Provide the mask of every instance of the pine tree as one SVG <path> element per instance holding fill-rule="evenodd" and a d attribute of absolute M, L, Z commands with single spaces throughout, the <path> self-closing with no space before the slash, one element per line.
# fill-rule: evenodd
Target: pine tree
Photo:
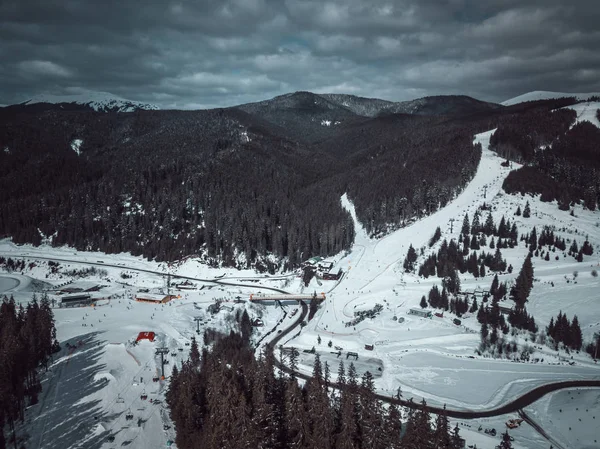
<path fill-rule="evenodd" d="M 412 415 L 409 415 L 406 433 L 402 441 L 404 447 L 412 449 L 432 449 L 436 446 L 433 445 L 433 433 L 430 422 L 430 415 L 424 398 L 420 406 Z"/>
<path fill-rule="evenodd" d="M 405 272 L 409 273 L 410 272 L 414 272 L 416 262 L 418 257 L 416 251 L 411 244 L 409 247 L 407 254 L 404 260 L 403 267 L 405 271 Z"/>
<path fill-rule="evenodd" d="M 481 338 L 481 341 L 485 343 L 487 342 L 487 338 L 489 334 L 489 331 L 487 322 L 484 321 L 481 326 L 480 334 Z"/>
<path fill-rule="evenodd" d="M 433 236 L 432 237 L 429 241 L 428 246 L 431 247 L 441 238 L 441 228 L 438 226 L 435 231 Z"/>
<path fill-rule="evenodd" d="M 387 410 L 385 417 L 384 429 L 384 433 L 386 440 L 386 448 L 393 449 L 398 449 L 402 448 L 400 437 L 401 432 L 402 428 L 401 419 L 400 413 L 397 406 L 391 403 Z"/>
<path fill-rule="evenodd" d="M 529 201 L 527 201 L 525 207 L 523 211 L 523 218 L 529 218 L 530 216 L 530 206 Z"/>
<path fill-rule="evenodd" d="M 474 214 L 474 215 L 471 227 L 471 233 L 473 234 L 477 234 L 481 232 L 480 215 L 479 210 L 475 210 L 477 211 Z"/>
<path fill-rule="evenodd" d="M 465 236 L 470 234 L 470 224 L 468 214 L 465 214 L 461 230 L 461 235 L 465 235 Z"/>
<path fill-rule="evenodd" d="M 490 288 L 490 292 L 493 296 L 495 294 L 497 290 L 499 285 L 499 281 L 498 276 L 499 275 L 495 274 Z"/>
<path fill-rule="evenodd" d="M 427 301 L 425 295 L 423 295 L 420 302 L 420 307 L 424 309 L 427 308 Z"/>
<path fill-rule="evenodd" d="M 241 317 L 240 325 L 240 329 L 242 337 L 244 341 L 249 342 L 252 331 L 252 327 L 250 319 L 246 309 L 244 309 L 244 310 Z"/>
<path fill-rule="evenodd" d="M 497 234 L 499 238 L 506 238 L 509 236 L 509 232 L 510 228 L 507 225 L 504 215 L 502 215 L 500 222 L 497 229 Z"/>
<path fill-rule="evenodd" d="M 490 236 L 496 233 L 496 230 L 492 214 L 489 212 L 485 222 L 483 230 L 485 235 Z"/>
<path fill-rule="evenodd" d="M 198 367 L 200 362 L 200 355 L 198 345 L 194 336 L 193 335 L 191 339 L 190 352 L 190 361 L 194 367 Z"/>
<path fill-rule="evenodd" d="M 437 415 L 435 429 L 433 435 L 433 444 L 436 449 L 452 449 L 452 444 L 451 440 L 450 433 L 449 423 L 446 411 L 446 406 L 444 403 L 443 412 Z"/>
<path fill-rule="evenodd" d="M 519 274 L 512 292 L 511 293 L 518 308 L 524 308 L 526 302 L 533 285 L 533 267 L 531 259 L 531 253 L 526 258 Z"/>
<path fill-rule="evenodd" d="M 577 314 L 573 318 L 570 328 L 570 346 L 577 351 L 581 350 L 583 343 L 582 332 L 579 324 Z"/>

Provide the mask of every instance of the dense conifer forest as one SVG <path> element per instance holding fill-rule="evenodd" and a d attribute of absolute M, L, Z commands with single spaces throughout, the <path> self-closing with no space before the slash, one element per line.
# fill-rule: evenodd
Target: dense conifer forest
<path fill-rule="evenodd" d="M 574 124 L 576 117 L 575 111 L 568 109 L 560 109 L 555 111 L 534 110 L 521 115 L 517 120 L 508 120 L 502 123 L 490 139 L 490 146 L 503 157 L 525 164 L 523 167 L 510 173 L 503 186 L 507 193 L 522 193 L 541 194 L 541 201 L 552 201 L 557 200 L 561 209 L 567 210 L 573 202 L 582 202 L 587 209 L 595 210 L 600 203 L 600 130 L 594 125 L 586 121 Z"/>
<path fill-rule="evenodd" d="M 6 448 L 11 443 L 17 448 L 17 436 L 15 432 L 16 422 L 24 420 L 26 407 L 38 403 L 38 396 L 42 389 L 38 370 L 47 369 L 51 356 L 59 347 L 56 338 L 56 332 L 53 315 L 48 297 L 44 295 L 39 302 L 35 295 L 26 307 L 16 305 L 14 299 L 5 296 L 0 305 L 0 377 L 2 381 L 0 385 L 0 449 Z M 10 433 L 8 442 L 5 433 L 7 426 Z"/>
<path fill-rule="evenodd" d="M 461 111 L 452 115 L 422 115 L 392 114 L 365 117 L 339 105 L 339 99 L 302 92 L 274 101 L 234 108 L 200 111 L 138 111 L 130 113 L 104 112 L 57 105 L 14 106 L 0 110 L 0 237 L 12 237 L 15 243 L 70 245 L 80 250 L 99 250 L 107 253 L 128 252 L 164 262 L 195 254 L 210 264 L 271 271 L 292 268 L 313 255 L 327 256 L 349 248 L 354 236 L 353 222 L 339 200 L 345 192 L 355 205 L 358 217 L 371 235 L 382 235 L 435 211 L 454 198 L 474 176 L 482 150 L 473 144 L 472 134 L 497 127 L 497 151 L 508 156 L 517 154 L 514 132 L 521 130 L 521 117 L 530 117 L 525 123 L 538 123 L 537 137 L 526 146 L 549 143 L 573 120 L 569 112 L 549 113 L 548 109 L 573 103 L 573 99 L 544 101 L 507 107 L 463 101 L 459 109 L 448 107 L 454 97 L 431 97 L 437 111 Z M 597 183 L 584 183 L 597 178 L 597 166 L 579 162 L 594 159 L 596 150 L 584 142 L 597 136 L 582 123 L 553 145 L 552 151 L 533 159 L 537 177 L 546 177 L 556 190 L 548 198 L 567 192 L 554 184 L 577 178 L 574 195 L 587 199 L 589 205 L 597 204 Z M 506 181 L 508 192 L 535 188 L 520 186 L 532 176 L 521 179 L 519 170 Z M 563 156 L 574 145 L 578 145 L 576 158 Z M 369 110 L 371 100 L 364 99 L 357 111 Z M 552 165 L 551 156 L 570 163 Z"/>
<path fill-rule="evenodd" d="M 410 409 L 404 423 L 401 419 L 402 413 L 396 405 L 384 406 L 374 395 L 374 379 L 368 372 L 359 378 L 352 364 L 330 367 L 316 356 L 312 376 L 303 386 L 299 385 L 294 373 L 285 375 L 276 369 L 272 353 L 267 352 L 257 360 L 246 339 L 237 334 L 232 334 L 215 342 L 211 349 L 205 348 L 200 352 L 194 341 L 188 361 L 180 369 L 173 372 L 167 396 L 167 400 L 177 432 L 177 446 L 183 449 L 200 448 L 206 449 L 277 448 L 333 449 L 456 448 L 462 447 L 458 428 L 451 429 L 447 417 L 442 414 L 433 420 L 424 402 L 420 408 Z M 292 370 L 297 365 L 294 350 L 288 356 Z M 342 389 L 332 388 L 333 382 Z"/>

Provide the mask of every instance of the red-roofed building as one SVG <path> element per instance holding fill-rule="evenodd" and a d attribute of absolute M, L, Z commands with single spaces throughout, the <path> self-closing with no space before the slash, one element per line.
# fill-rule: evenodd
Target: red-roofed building
<path fill-rule="evenodd" d="M 155 333 L 153 332 L 140 332 L 137 337 L 136 342 L 138 342 L 142 340 L 145 340 L 154 341 L 155 335 Z"/>

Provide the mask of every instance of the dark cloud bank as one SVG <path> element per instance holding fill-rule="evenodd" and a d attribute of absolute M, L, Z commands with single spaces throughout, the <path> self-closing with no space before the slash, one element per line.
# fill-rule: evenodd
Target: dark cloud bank
<path fill-rule="evenodd" d="M 37 94 L 76 94 L 88 91 L 103 91 L 134 100 L 153 102 L 164 108 L 199 108 L 224 106 L 260 100 L 291 91 L 301 90 L 353 94 L 399 101 L 435 94 L 465 94 L 489 101 L 500 101 L 534 89 L 576 92 L 600 91 L 600 3 L 596 0 L 488 0 L 402 1 L 280 0 L 175 1 L 143 0 L 0 0 L 0 104 L 17 103 Z"/>

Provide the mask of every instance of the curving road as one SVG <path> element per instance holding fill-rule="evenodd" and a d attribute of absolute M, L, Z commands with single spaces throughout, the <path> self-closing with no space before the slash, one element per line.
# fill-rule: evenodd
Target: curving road
<path fill-rule="evenodd" d="M 535 402 L 548 393 L 562 389 L 577 387 L 600 387 L 600 379 L 598 380 L 583 380 L 563 381 L 547 384 L 537 387 L 522 395 L 510 402 L 495 408 L 478 410 L 465 410 L 446 408 L 445 411 L 448 416 L 454 418 L 470 419 L 492 417 L 520 411 L 525 407 Z M 271 352 L 280 341 L 302 323 L 308 312 L 308 306 L 301 300 L 302 312 L 296 321 L 265 345 Z M 376 394 L 376 398 L 386 403 L 399 405 L 410 408 L 419 408 L 421 404 L 412 401 Z M 293 371 L 283 363 L 275 358 L 276 367 L 289 374 Z M 428 410 L 439 415 L 445 409 L 438 407 L 428 406 Z M 295 376 L 304 380 L 309 380 L 311 376 L 296 371 Z M 330 383 L 330 387 L 337 389 L 344 388 L 334 383 Z"/>
<path fill-rule="evenodd" d="M 68 263 L 72 263 L 102 267 L 108 267 L 141 272 L 155 275 L 164 276 L 169 273 L 141 268 L 134 268 L 121 265 L 99 262 L 92 262 L 61 258 L 14 254 L 11 252 L 10 257 L 26 259 L 35 259 L 58 261 Z M 268 290 L 284 294 L 288 294 L 290 293 L 278 288 L 259 285 L 252 285 L 239 283 L 227 282 L 223 281 L 222 278 L 204 279 L 181 275 L 171 274 L 171 279 L 182 279 L 206 283 L 210 283 L 229 286 L 234 286 L 251 288 Z"/>
<path fill-rule="evenodd" d="M 562 389 L 577 387 L 600 387 L 600 379 L 598 380 L 584 380 L 562 381 L 539 386 L 503 405 L 495 408 L 484 410 L 464 410 L 446 408 L 446 413 L 449 417 L 456 418 L 470 419 L 497 416 L 518 411 L 536 401 L 548 393 Z M 72 263 L 132 270 L 157 275 L 163 276 L 167 273 L 141 268 L 131 268 L 115 264 L 98 263 L 52 257 L 47 257 L 12 254 L 11 257 L 20 257 L 26 259 L 36 259 L 51 260 Z M 268 290 L 284 294 L 290 294 L 284 290 L 273 287 L 224 282 L 220 279 L 207 279 L 178 275 L 170 275 L 173 278 L 185 279 L 200 282 Z M 278 342 L 300 325 L 308 313 L 308 305 L 301 300 L 302 312 L 296 320 L 265 346 L 272 352 Z M 377 399 L 387 403 L 394 404 L 410 408 L 418 408 L 421 404 L 410 401 L 377 394 Z M 286 373 L 291 373 L 290 369 L 275 358 L 277 367 Z M 429 410 L 434 413 L 443 413 L 443 408 L 428 406 Z M 296 377 L 307 380 L 312 376 L 296 372 Z M 339 385 L 331 383 L 332 388 L 341 389 Z"/>

